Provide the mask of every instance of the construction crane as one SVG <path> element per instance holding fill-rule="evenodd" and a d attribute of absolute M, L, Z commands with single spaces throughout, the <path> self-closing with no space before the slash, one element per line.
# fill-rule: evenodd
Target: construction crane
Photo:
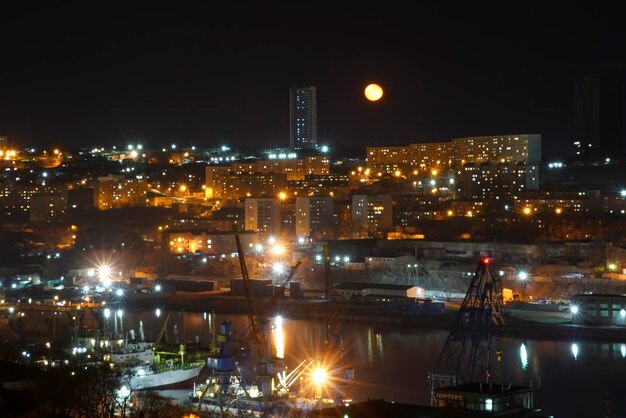
<path fill-rule="evenodd" d="M 479 263 L 438 359 L 434 371 L 429 373 L 429 378 L 431 389 L 431 404 L 436 405 L 435 392 L 438 388 L 453 386 L 460 383 L 479 382 L 491 383 L 492 327 L 505 325 L 502 313 L 502 286 L 500 278 L 489 271 L 490 258 L 483 258 Z M 500 352 L 495 350 L 499 357 Z"/>

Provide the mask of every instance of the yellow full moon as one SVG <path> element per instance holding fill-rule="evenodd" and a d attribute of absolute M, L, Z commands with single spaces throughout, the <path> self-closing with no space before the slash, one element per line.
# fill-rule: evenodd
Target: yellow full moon
<path fill-rule="evenodd" d="M 381 86 L 377 84 L 373 83 L 367 86 L 364 91 L 365 96 L 368 100 L 373 101 L 377 101 L 382 98 L 383 94 L 383 90 Z"/>

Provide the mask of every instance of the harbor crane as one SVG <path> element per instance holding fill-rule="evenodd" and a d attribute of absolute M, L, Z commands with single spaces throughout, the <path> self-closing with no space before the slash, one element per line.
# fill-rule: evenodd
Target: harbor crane
<path fill-rule="evenodd" d="M 245 297 L 247 305 L 249 328 L 249 341 L 253 345 L 259 360 L 255 369 L 255 376 L 256 384 L 259 388 L 261 393 L 266 400 L 273 394 L 274 388 L 274 377 L 280 373 L 286 372 L 286 366 L 283 360 L 274 357 L 270 345 L 270 340 L 268 336 L 269 328 L 269 322 L 266 316 L 259 317 L 255 300 L 251 287 L 250 278 L 248 272 L 243 249 L 239 234 L 239 227 L 235 224 L 233 227 L 242 275 Z M 294 267 L 291 272 L 296 272 Z"/>
<path fill-rule="evenodd" d="M 492 332 L 493 327 L 504 325 L 504 318 L 502 312 L 502 285 L 499 277 L 491 273 L 489 268 L 490 258 L 485 258 L 479 261 L 478 266 L 454 321 L 451 329 L 437 361 L 434 371 L 429 373 L 429 378 L 431 389 L 431 404 L 436 405 L 435 393 L 436 389 L 471 382 L 491 382 Z"/>
<path fill-rule="evenodd" d="M 233 226 L 234 233 L 239 259 L 247 308 L 247 312 L 250 335 L 251 342 L 258 355 L 261 362 L 266 361 L 268 358 L 267 341 L 260 322 L 258 318 L 256 304 L 252 293 L 249 275 L 239 234 L 239 228 L 235 223 Z"/>

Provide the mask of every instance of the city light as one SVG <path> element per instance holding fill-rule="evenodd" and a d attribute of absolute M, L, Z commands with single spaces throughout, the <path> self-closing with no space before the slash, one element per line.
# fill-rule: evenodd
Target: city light
<path fill-rule="evenodd" d="M 275 263 L 272 267 L 273 272 L 277 274 L 281 274 L 284 273 L 285 269 L 285 266 L 281 263 Z"/>
<path fill-rule="evenodd" d="M 284 246 L 280 244 L 277 244 L 272 247 L 272 253 L 275 255 L 280 255 L 284 254 L 286 250 Z"/>
<path fill-rule="evenodd" d="M 326 370 L 320 367 L 317 367 L 312 371 L 311 376 L 312 380 L 315 384 L 319 386 L 323 385 L 326 381 L 327 380 L 328 374 Z"/>
<path fill-rule="evenodd" d="M 109 287 L 111 284 L 111 277 L 112 271 L 110 266 L 106 264 L 102 264 L 98 269 L 98 273 L 97 273 L 100 281 L 105 287 Z"/>

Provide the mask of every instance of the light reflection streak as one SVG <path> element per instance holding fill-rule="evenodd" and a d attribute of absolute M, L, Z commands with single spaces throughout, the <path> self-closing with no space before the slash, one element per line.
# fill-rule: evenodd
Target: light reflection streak
<path fill-rule="evenodd" d="M 523 370 L 527 370 L 526 369 L 528 365 L 528 356 L 527 349 L 525 343 L 522 342 L 520 346 L 520 355 L 521 365 Z"/>
<path fill-rule="evenodd" d="M 620 352 L 621 352 L 623 358 L 626 358 L 626 344 L 621 344 L 620 348 Z"/>
<path fill-rule="evenodd" d="M 367 356 L 368 362 L 371 366 L 373 364 L 374 354 L 373 345 L 374 334 L 372 328 L 368 328 L 367 335 Z"/>
<path fill-rule="evenodd" d="M 277 316 L 274 321 L 274 340 L 276 353 L 276 357 L 283 360 L 285 353 L 285 341 L 283 327 L 283 321 L 281 316 Z"/>
<path fill-rule="evenodd" d="M 575 343 L 574 342 L 571 346 L 571 351 L 573 355 L 576 361 L 579 353 L 579 348 L 577 344 Z"/>

